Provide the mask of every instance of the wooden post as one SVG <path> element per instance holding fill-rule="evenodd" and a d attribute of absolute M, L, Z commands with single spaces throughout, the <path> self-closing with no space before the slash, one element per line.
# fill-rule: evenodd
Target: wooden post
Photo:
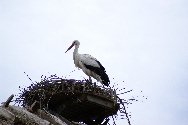
<path fill-rule="evenodd" d="M 8 101 L 4 102 L 3 107 L 8 107 L 10 103 L 14 96 L 13 94 L 6 100 Z"/>

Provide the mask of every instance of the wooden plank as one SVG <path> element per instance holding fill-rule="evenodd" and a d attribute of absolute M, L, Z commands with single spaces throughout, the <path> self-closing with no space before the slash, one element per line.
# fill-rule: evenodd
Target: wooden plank
<path fill-rule="evenodd" d="M 91 102 L 93 102 L 106 107 L 110 108 L 114 108 L 113 105 L 114 107 L 114 103 L 108 100 L 100 98 L 100 97 L 89 95 L 87 95 L 87 100 Z"/>

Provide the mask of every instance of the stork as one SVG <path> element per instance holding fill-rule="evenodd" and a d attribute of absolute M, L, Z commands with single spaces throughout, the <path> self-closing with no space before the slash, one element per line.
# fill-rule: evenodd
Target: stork
<path fill-rule="evenodd" d="M 92 77 L 101 83 L 106 86 L 109 86 L 109 82 L 110 83 L 108 75 L 106 73 L 105 69 L 97 59 L 88 54 L 80 54 L 79 55 L 78 50 L 80 43 L 78 40 L 74 40 L 72 44 L 67 50 L 65 53 L 70 50 L 74 45 L 75 47 L 73 54 L 73 58 L 75 66 L 81 69 L 82 69 L 82 70 L 85 74 L 89 76 L 89 80 L 91 81 L 91 77 Z"/>

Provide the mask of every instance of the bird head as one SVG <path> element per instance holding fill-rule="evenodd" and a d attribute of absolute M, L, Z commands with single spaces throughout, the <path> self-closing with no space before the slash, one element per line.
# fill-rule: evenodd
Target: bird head
<path fill-rule="evenodd" d="M 81 43 L 77 40 L 74 40 L 72 43 L 72 44 L 67 50 L 65 53 L 71 49 L 74 45 L 77 46 L 81 45 L 79 44 Z"/>

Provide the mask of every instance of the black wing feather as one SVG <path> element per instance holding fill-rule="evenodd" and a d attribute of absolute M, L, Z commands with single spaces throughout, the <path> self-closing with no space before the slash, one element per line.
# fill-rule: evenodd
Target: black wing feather
<path fill-rule="evenodd" d="M 101 64 L 100 62 L 96 60 L 96 61 L 99 65 L 101 67 L 94 67 L 90 65 L 84 64 L 86 68 L 90 69 L 92 71 L 101 77 L 102 81 L 103 84 L 107 86 L 109 86 L 109 81 L 110 83 L 108 75 L 106 73 L 105 69 Z"/>

